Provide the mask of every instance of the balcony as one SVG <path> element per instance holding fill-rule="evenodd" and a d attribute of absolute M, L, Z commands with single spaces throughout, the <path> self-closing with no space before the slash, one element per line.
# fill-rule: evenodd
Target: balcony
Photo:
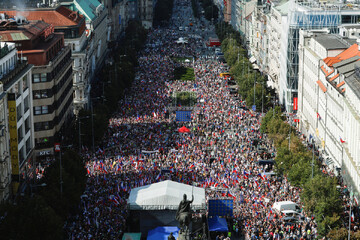
<path fill-rule="evenodd" d="M 8 84 L 12 83 L 13 80 L 17 80 L 18 79 L 23 75 L 29 71 L 32 67 L 32 65 L 28 65 L 28 62 L 23 60 L 24 61 L 18 61 L 18 63 L 15 68 L 1 79 L 0 80 L 4 85 L 5 86 Z"/>

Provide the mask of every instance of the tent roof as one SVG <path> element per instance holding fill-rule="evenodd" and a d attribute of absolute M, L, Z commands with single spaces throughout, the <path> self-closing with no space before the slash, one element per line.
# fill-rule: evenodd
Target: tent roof
<path fill-rule="evenodd" d="M 161 210 L 166 209 L 173 210 L 177 210 L 180 202 L 183 198 L 183 194 L 186 194 L 189 201 L 193 190 L 194 200 L 192 206 L 192 210 L 205 209 L 205 189 L 197 187 L 168 180 L 164 181 L 148 185 L 132 189 L 129 196 L 128 203 L 131 210 Z"/>
<path fill-rule="evenodd" d="M 173 237 L 174 235 L 175 239 L 178 239 L 178 233 L 180 229 L 178 227 L 174 226 L 166 226 L 162 227 L 158 227 L 149 231 L 148 233 L 147 240 L 167 240 L 170 233 L 173 233 Z"/>
<path fill-rule="evenodd" d="M 217 216 L 216 216 L 208 219 L 209 231 L 226 232 L 228 232 L 228 228 L 227 223 L 225 218 L 221 218 Z"/>

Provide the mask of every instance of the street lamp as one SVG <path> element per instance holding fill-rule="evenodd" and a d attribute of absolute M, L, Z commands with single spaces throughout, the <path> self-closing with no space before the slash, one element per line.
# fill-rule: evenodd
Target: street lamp
<path fill-rule="evenodd" d="M 79 126 L 79 154 L 81 154 L 81 121 L 82 119 L 86 119 L 90 118 L 90 116 L 86 116 L 84 117 L 80 117 L 78 118 L 79 124 L 78 122 Z"/>
<path fill-rule="evenodd" d="M 93 117 L 95 114 L 93 112 L 93 100 L 97 100 L 101 99 L 101 97 L 98 97 L 94 98 L 90 98 L 91 112 L 91 118 L 92 134 L 92 151 L 95 152 L 94 139 L 94 121 Z M 103 99 L 104 101 L 104 98 Z"/>

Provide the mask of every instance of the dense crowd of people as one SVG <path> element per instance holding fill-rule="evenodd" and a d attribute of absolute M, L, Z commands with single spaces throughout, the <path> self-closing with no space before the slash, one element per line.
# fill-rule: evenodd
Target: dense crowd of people
<path fill-rule="evenodd" d="M 126 222 L 129 213 L 126 207 L 126 201 L 132 188 L 154 183 L 167 179 L 206 188 L 207 200 L 211 198 L 234 198 L 234 230 L 241 232 L 249 239 L 315 239 L 317 235 L 317 227 L 312 217 L 301 211 L 299 220 L 295 223 L 286 222 L 281 213 L 273 211 L 271 207 L 274 202 L 288 200 L 301 205 L 299 188 L 291 186 L 285 177 L 279 178 L 271 174 L 272 164 L 258 164 L 259 160 L 275 156 L 275 148 L 267 137 L 259 132 L 261 114 L 247 109 L 244 102 L 235 94 L 230 94 L 227 79 L 219 76 L 226 68 L 213 57 L 201 55 L 199 49 L 205 50 L 204 40 L 197 37 L 189 38 L 189 44 L 176 44 L 175 40 L 182 36 L 182 32 L 175 28 L 161 28 L 150 31 L 145 49 L 139 55 L 139 68 L 134 81 L 125 98 L 119 102 L 119 109 L 109 121 L 108 130 L 96 152 L 84 151 L 88 176 L 87 186 L 81 201 L 82 214 L 75 217 L 73 222 L 67 225 L 71 239 L 119 239 L 123 232 L 127 231 Z M 171 110 L 171 98 L 173 92 L 195 92 L 198 101 L 193 109 L 190 122 L 174 122 L 174 114 Z M 195 81 L 174 81 L 173 70 L 183 64 L 194 68 Z M 196 57 L 189 63 L 179 63 L 174 57 Z M 185 125 L 191 132 L 179 134 L 178 129 Z M 162 175 L 162 169 L 170 169 L 170 174 Z M 259 150 L 260 146 L 267 151 Z M 175 0 L 175 7 L 179 1 Z"/>

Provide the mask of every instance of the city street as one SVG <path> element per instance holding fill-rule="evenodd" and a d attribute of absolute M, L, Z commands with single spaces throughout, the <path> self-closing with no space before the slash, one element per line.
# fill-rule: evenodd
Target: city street
<path fill-rule="evenodd" d="M 266 135 L 259 133 L 261 114 L 247 109 L 245 104 L 237 94 L 231 94 L 226 79 L 219 74 L 225 71 L 222 64 L 217 61 L 214 50 L 206 48 L 205 41 L 210 37 L 216 37 L 213 26 L 201 16 L 201 21 L 194 19 L 190 1 L 175 0 L 173 15 L 168 28 L 152 29 L 148 36 L 146 47 L 139 55 L 139 69 L 131 88 L 127 92 L 126 96 L 119 104 L 119 110 L 109 120 L 108 130 L 101 145 L 96 147 L 96 152 L 83 151 L 88 175 L 87 187 L 82 197 L 82 212 L 66 225 L 70 239 L 119 239 L 122 233 L 127 231 L 126 222 L 127 216 L 126 201 L 131 189 L 167 179 L 206 188 L 206 198 L 227 198 L 234 199 L 234 217 L 228 220 L 233 231 L 231 239 L 259 239 L 254 236 L 262 236 L 262 239 L 311 239 L 316 237 L 316 224 L 302 212 L 302 222 L 286 223 L 281 214 L 271 211 L 271 206 L 278 201 L 293 201 L 301 207 L 299 188 L 291 186 L 285 177 L 280 179 L 268 173 L 272 170 L 272 164 L 258 164 L 259 160 L 275 156 L 275 149 Z M 173 112 L 168 116 L 172 93 L 181 91 L 194 92 L 197 97 L 197 102 L 192 112 L 192 122 L 174 122 L 175 116 Z M 187 81 L 173 80 L 173 70 L 182 65 L 195 68 L 195 81 Z M 175 61 L 175 57 L 189 57 L 191 61 L 183 63 Z M 178 44 L 174 42 L 181 37 L 188 38 L 188 44 Z M 177 129 L 185 125 L 191 133 L 179 133 Z M 161 174 L 161 169 L 170 169 L 170 174 L 166 176 Z"/>

